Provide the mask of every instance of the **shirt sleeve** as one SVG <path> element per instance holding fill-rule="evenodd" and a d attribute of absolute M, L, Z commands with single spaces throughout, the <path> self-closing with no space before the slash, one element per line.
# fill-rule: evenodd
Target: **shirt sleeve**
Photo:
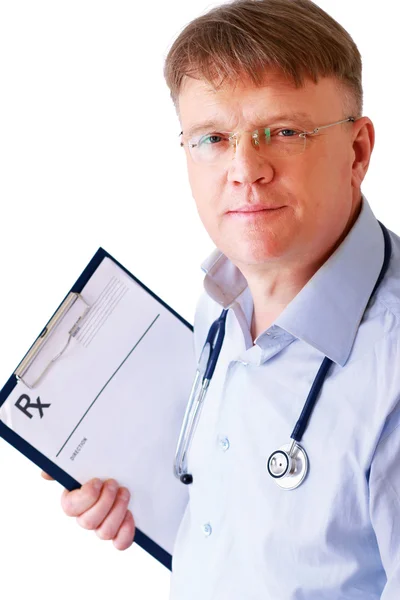
<path fill-rule="evenodd" d="M 370 499 L 370 517 L 375 532 L 382 562 L 387 577 L 387 581 L 380 600 L 398 600 L 400 587 L 400 414 L 400 410 L 396 417 L 398 423 L 389 427 L 390 431 L 385 430 L 376 449 L 371 466 L 369 479 Z"/>

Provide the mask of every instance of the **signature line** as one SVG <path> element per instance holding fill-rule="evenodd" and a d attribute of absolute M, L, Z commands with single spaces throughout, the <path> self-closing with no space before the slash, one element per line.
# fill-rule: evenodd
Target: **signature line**
<path fill-rule="evenodd" d="M 78 427 L 101 394 L 116 374 L 129 357 L 134 350 L 145 336 L 154 324 L 160 315 L 158 314 L 128 354 L 122 362 L 108 380 L 88 408 L 80 420 L 67 439 L 56 455 L 57 458 L 61 452 Z"/>

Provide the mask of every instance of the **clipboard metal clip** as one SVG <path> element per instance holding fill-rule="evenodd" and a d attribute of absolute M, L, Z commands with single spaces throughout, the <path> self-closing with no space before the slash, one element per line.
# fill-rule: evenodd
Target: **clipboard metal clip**
<path fill-rule="evenodd" d="M 58 360 L 67 348 L 72 337 L 75 337 L 79 330 L 84 319 L 91 307 L 89 306 L 80 293 L 70 292 L 60 307 L 50 320 L 41 333 L 32 347 L 18 366 L 14 373 L 18 380 L 32 390 L 37 385 L 54 362 Z M 68 332 L 68 338 L 66 343 L 62 349 L 46 364 L 44 368 L 31 384 L 24 378 L 45 345 L 58 326 L 79 298 L 84 304 L 84 309 L 82 313 Z"/>

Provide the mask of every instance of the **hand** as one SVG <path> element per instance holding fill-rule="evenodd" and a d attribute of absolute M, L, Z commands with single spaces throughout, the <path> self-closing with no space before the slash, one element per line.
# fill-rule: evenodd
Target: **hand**
<path fill-rule="evenodd" d="M 103 540 L 112 540 L 115 547 L 119 550 L 125 550 L 132 544 L 135 532 L 135 525 L 132 513 L 127 508 L 130 497 L 129 489 L 123 487 L 119 487 L 117 481 L 110 479 L 103 482 L 99 479 L 92 479 L 77 490 L 69 491 L 65 489 L 62 494 L 61 501 L 62 508 L 67 515 L 77 517 L 78 524 L 85 529 L 94 530 L 99 538 Z M 42 471 L 42 477 L 49 480 L 54 479 Z"/>

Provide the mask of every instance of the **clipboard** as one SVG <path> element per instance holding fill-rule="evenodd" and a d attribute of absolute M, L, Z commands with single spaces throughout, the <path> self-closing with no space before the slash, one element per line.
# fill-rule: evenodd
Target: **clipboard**
<path fill-rule="evenodd" d="M 111 381 L 115 385 L 119 372 L 129 373 L 128 366 L 132 354 L 148 333 L 156 329 L 154 325 L 161 314 L 182 340 L 182 347 L 177 350 L 178 356 L 188 362 L 188 349 L 192 346 L 192 371 L 190 359 L 183 372 L 177 364 L 174 382 L 182 380 L 182 391 L 179 387 L 179 401 L 175 406 L 173 398 L 168 401 L 173 408 L 173 425 L 164 434 L 164 430 L 158 434 L 155 444 L 159 443 L 161 454 L 165 459 L 165 450 L 168 446 L 170 469 L 170 477 L 174 478 L 173 470 L 174 454 L 171 450 L 178 438 L 175 430 L 182 421 L 195 370 L 194 349 L 192 343 L 194 327 L 155 294 L 103 248 L 99 248 L 36 339 L 0 392 L 0 436 L 12 446 L 69 490 L 77 489 L 82 485 L 71 473 L 74 461 L 79 462 L 83 444 L 78 445 L 69 457 L 72 465 L 65 469 L 57 463 L 62 452 L 66 457 L 65 448 L 97 400 Z M 124 290 L 110 292 L 110 285 L 94 303 L 88 302 L 83 292 L 104 265 L 115 266 L 132 281 L 135 288 L 160 309 L 142 336 L 135 340 L 135 344 L 122 363 L 109 376 L 104 373 L 104 385 L 91 405 L 81 407 L 82 418 L 59 450 L 50 458 L 47 452 L 31 441 L 12 424 L 7 425 L 2 419 L 1 411 L 7 401 L 11 406 L 11 396 L 20 388 L 18 400 L 13 405 L 13 409 L 26 424 L 34 415 L 37 424 L 44 417 L 53 402 L 35 396 L 41 385 L 53 376 L 56 369 L 61 369 L 63 360 L 73 361 L 74 351 L 71 347 L 81 335 L 80 344 L 94 347 L 96 336 L 100 337 L 111 314 L 117 318 L 116 304 L 123 304 Z M 150 535 L 136 525 L 134 541 L 142 548 L 168 569 L 172 569 L 172 544 L 161 543 L 155 540 L 156 535 Z M 171 479 L 171 492 L 166 494 L 173 512 L 178 505 L 181 517 L 189 496 L 186 488 L 177 480 L 173 484 Z M 170 540 L 181 519 L 175 514 L 175 525 L 164 535 Z M 160 480 L 170 482 L 166 464 Z M 150 418 L 158 413 L 150 406 Z M 157 493 L 156 501 L 161 502 Z M 111 472 L 108 477 L 116 477 Z M 136 490 L 130 489 L 133 496 Z M 133 439 L 132 449 L 136 446 Z M 148 414 L 146 423 L 150 423 Z M 94 472 L 93 477 L 100 475 Z M 135 513 L 130 506 L 135 519 Z"/>

